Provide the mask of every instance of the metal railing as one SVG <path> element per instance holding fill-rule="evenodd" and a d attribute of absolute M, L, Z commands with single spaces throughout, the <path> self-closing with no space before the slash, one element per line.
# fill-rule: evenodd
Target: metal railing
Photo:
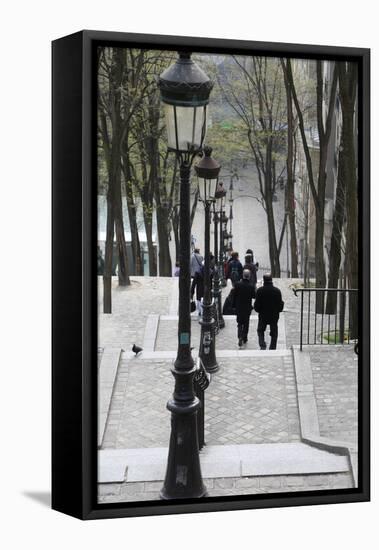
<path fill-rule="evenodd" d="M 305 345 L 326 344 L 324 345 L 337 344 L 347 344 L 356 343 L 358 338 L 358 289 L 301 288 L 292 290 L 296 296 L 301 293 L 300 326 L 300 351 Z"/>

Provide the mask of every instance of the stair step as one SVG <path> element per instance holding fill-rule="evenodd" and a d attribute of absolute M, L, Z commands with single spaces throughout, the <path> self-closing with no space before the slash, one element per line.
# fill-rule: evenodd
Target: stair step
<path fill-rule="evenodd" d="M 276 444 L 217 445 L 205 447 L 200 454 L 201 467 L 203 478 L 219 478 L 275 475 L 298 475 L 345 472 L 350 470 L 349 462 L 346 456 L 339 455 L 315 448 L 303 443 L 282 443 Z M 107 483 L 149 481 L 163 481 L 166 469 L 168 448 L 159 448 L 131 449 L 107 449 L 99 451 L 99 483 Z"/>

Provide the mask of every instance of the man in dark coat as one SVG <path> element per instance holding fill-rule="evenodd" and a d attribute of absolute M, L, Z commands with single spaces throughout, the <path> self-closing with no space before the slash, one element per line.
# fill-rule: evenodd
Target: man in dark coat
<path fill-rule="evenodd" d="M 277 324 L 279 319 L 279 313 L 283 310 L 284 304 L 280 289 L 274 287 L 271 274 L 265 274 L 263 277 L 263 286 L 259 288 L 256 293 L 256 299 L 254 305 L 254 309 L 258 312 L 259 316 L 257 332 L 258 336 L 260 349 L 264 350 L 267 347 L 264 336 L 267 325 L 270 325 L 270 332 L 271 340 L 269 350 L 275 350 L 276 348 L 278 333 L 278 328 Z"/>
<path fill-rule="evenodd" d="M 250 316 L 252 309 L 252 300 L 256 294 L 254 288 L 250 283 L 250 270 L 243 270 L 242 276 L 242 280 L 237 282 L 235 285 L 234 300 L 234 306 L 236 310 L 238 329 L 238 346 L 241 347 L 243 343 L 247 342 L 248 336 Z"/>
<path fill-rule="evenodd" d="M 234 284 L 242 279 L 242 275 L 243 269 L 241 262 L 239 260 L 239 256 L 238 252 L 233 252 L 232 255 L 232 259 L 229 261 L 228 266 L 227 278 L 230 278 L 233 284 Z"/>
<path fill-rule="evenodd" d="M 230 291 L 224 302 L 222 313 L 223 316 L 234 315 L 236 315 L 236 313 L 234 305 L 234 300 L 235 288 L 233 287 Z"/>

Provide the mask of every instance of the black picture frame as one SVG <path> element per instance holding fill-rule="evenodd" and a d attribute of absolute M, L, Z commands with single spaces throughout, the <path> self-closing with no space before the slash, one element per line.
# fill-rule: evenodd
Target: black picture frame
<path fill-rule="evenodd" d="M 233 40 L 120 33 L 85 30 L 54 41 L 52 45 L 52 73 L 53 119 L 52 126 L 53 188 L 52 203 L 53 219 L 52 280 L 52 345 L 52 509 L 83 519 L 93 519 L 166 514 L 368 501 L 370 497 L 370 262 L 369 254 L 370 244 L 370 50 L 359 48 L 256 42 Z M 96 232 L 96 65 L 95 48 L 100 45 L 168 49 L 188 49 L 199 52 L 275 55 L 286 57 L 357 61 L 359 69 L 359 142 L 358 146 L 359 168 L 359 248 L 360 286 L 359 385 L 359 454 L 358 487 L 353 489 L 209 498 L 199 500 L 143 502 L 104 504 L 97 504 L 97 365 L 96 266 L 95 248 Z"/>

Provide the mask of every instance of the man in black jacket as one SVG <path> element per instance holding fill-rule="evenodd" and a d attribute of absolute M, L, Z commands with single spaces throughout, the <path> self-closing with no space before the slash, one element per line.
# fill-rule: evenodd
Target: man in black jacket
<path fill-rule="evenodd" d="M 252 309 L 252 300 L 255 295 L 255 289 L 250 283 L 250 270 L 243 270 L 242 276 L 242 280 L 237 282 L 235 285 L 235 290 L 233 300 L 233 305 L 236 310 L 238 329 L 238 346 L 241 347 L 243 343 L 246 343 L 249 329 L 250 316 Z"/>
<path fill-rule="evenodd" d="M 271 340 L 269 350 L 275 350 L 276 348 L 278 333 L 278 328 L 277 324 L 279 319 L 279 313 L 283 310 L 284 304 L 280 289 L 274 287 L 271 274 L 265 274 L 263 278 L 264 285 L 258 289 L 256 293 L 256 299 L 254 304 L 254 308 L 259 314 L 258 326 L 257 330 L 260 349 L 264 350 L 267 347 L 264 336 L 267 325 L 270 325 L 270 332 Z"/>

